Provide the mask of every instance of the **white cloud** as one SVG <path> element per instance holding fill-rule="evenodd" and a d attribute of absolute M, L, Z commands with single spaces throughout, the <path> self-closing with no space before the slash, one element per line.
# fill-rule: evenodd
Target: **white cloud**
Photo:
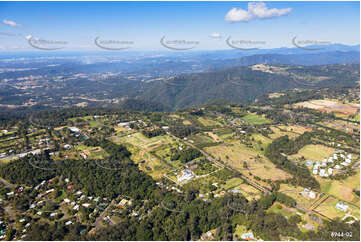
<path fill-rule="evenodd" d="M 28 40 L 32 38 L 32 35 L 28 35 L 24 37 L 27 39 Z"/>
<path fill-rule="evenodd" d="M 209 36 L 212 38 L 222 38 L 222 35 L 220 33 L 214 32 Z"/>
<path fill-rule="evenodd" d="M 246 22 L 256 18 L 262 19 L 278 17 L 285 15 L 291 12 L 293 10 L 290 8 L 280 8 L 282 9 L 273 8 L 271 9 L 267 8 L 266 4 L 262 2 L 251 2 L 249 3 L 248 4 L 248 10 L 233 8 L 226 14 L 225 19 L 226 21 L 231 22 Z"/>
<path fill-rule="evenodd" d="M 14 21 L 9 20 L 5 20 L 5 19 L 1 22 L 4 24 L 8 25 L 12 27 L 20 27 L 22 26 Z"/>

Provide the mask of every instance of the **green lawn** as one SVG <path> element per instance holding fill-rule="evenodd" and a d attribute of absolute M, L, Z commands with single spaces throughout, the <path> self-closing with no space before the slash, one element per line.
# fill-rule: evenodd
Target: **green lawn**
<path fill-rule="evenodd" d="M 254 124 L 267 124 L 271 123 L 270 120 L 267 119 L 254 114 L 248 114 L 242 118 L 244 119 L 244 120 L 249 123 Z"/>

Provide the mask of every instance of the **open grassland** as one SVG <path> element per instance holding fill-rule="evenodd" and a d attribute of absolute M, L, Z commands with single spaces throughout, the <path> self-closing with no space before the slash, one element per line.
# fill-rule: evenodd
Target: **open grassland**
<path fill-rule="evenodd" d="M 267 124 L 271 123 L 271 121 L 263 117 L 259 116 L 255 114 L 247 114 L 247 115 L 242 118 L 242 119 L 251 124 L 256 124 L 254 125 L 261 124 Z"/>
<path fill-rule="evenodd" d="M 178 147 L 176 141 L 168 135 L 164 135 L 151 138 L 148 138 L 139 132 L 130 135 L 126 135 L 122 137 L 114 137 L 112 140 L 116 143 L 120 143 L 126 145 L 126 146 L 132 154 L 131 158 L 134 162 L 138 164 L 139 168 L 151 176 L 155 179 L 159 179 L 166 173 L 170 171 L 172 167 L 177 167 L 180 165 L 176 162 L 170 162 L 170 149 Z"/>
<path fill-rule="evenodd" d="M 266 137 L 261 134 L 252 134 L 252 138 L 255 140 L 255 144 L 254 145 L 256 150 L 262 153 L 263 154 L 266 148 L 272 141 L 271 139 Z M 262 151 L 261 152 L 261 147 L 264 150 Z"/>
<path fill-rule="evenodd" d="M 212 138 L 214 142 L 219 142 L 222 140 L 218 137 L 219 136 L 211 132 L 205 132 L 205 134 Z"/>
<path fill-rule="evenodd" d="M 333 154 L 334 154 L 335 150 L 333 148 L 318 144 L 314 145 L 313 144 L 311 145 L 307 145 L 300 149 L 298 153 L 289 157 L 291 157 L 291 159 L 295 159 L 303 157 L 307 160 L 322 161 L 322 160 L 327 158 Z"/>
<path fill-rule="evenodd" d="M 329 197 L 316 208 L 315 211 L 316 211 L 327 217 L 331 219 L 339 218 L 342 219 L 346 214 L 348 212 L 352 215 L 360 219 L 360 215 L 359 208 L 350 204 L 347 212 L 342 211 L 336 208 L 336 204 L 340 201 L 338 199 L 331 196 L 332 197 Z"/>
<path fill-rule="evenodd" d="M 88 155 L 88 159 L 101 159 L 105 158 L 109 156 L 106 151 L 105 151 L 100 147 L 92 147 L 81 144 L 75 147 L 75 152 L 76 150 L 77 155 L 81 153 L 84 153 Z"/>
<path fill-rule="evenodd" d="M 118 137 L 114 138 L 114 142 L 119 143 L 128 143 L 140 148 L 146 149 L 159 144 L 164 144 L 172 142 L 173 140 L 170 136 L 166 135 L 158 136 L 152 138 L 148 138 L 139 132 L 133 134 L 121 137 Z"/>
<path fill-rule="evenodd" d="M 209 136 L 203 133 L 197 133 L 199 134 L 189 136 L 188 138 L 189 140 L 193 140 L 195 145 L 204 145 L 214 143 L 214 140 Z"/>
<path fill-rule="evenodd" d="M 318 177 L 317 178 L 321 186 L 321 191 L 328 194 L 332 195 L 342 200 L 355 204 L 359 204 L 360 199 L 359 198 L 353 191 L 355 189 L 359 190 L 360 188 L 360 172 L 358 169 L 355 175 L 349 177 L 344 180 L 336 180 L 322 179 Z"/>
<path fill-rule="evenodd" d="M 192 123 L 188 120 L 184 120 L 183 123 L 185 125 L 192 125 Z"/>
<path fill-rule="evenodd" d="M 273 134 L 269 134 L 269 136 L 273 139 L 279 138 L 279 137 L 287 135 L 291 138 L 295 138 L 299 136 L 300 134 L 297 133 L 292 131 L 288 131 L 285 129 L 283 129 L 277 126 L 271 126 L 270 129 L 274 132 Z"/>
<path fill-rule="evenodd" d="M 281 170 L 276 168 L 274 164 L 270 162 L 267 158 L 253 150 L 237 142 L 233 142 L 231 143 L 223 144 L 215 146 L 205 148 L 206 152 L 217 158 L 218 158 L 227 163 L 233 167 L 237 169 L 245 170 L 244 163 L 246 163 L 251 172 L 262 179 L 281 180 L 285 179 L 290 178 L 290 175 L 285 172 Z"/>
<path fill-rule="evenodd" d="M 233 129 L 227 128 L 219 128 L 221 129 L 217 129 L 212 132 L 220 138 L 220 139 L 224 141 L 228 139 L 232 138 L 233 134 L 234 134 L 232 130 Z"/>
<path fill-rule="evenodd" d="M 242 184 L 243 184 L 243 180 L 239 178 L 232 178 L 228 180 L 227 180 L 225 184 L 222 185 L 222 188 L 226 190 L 232 189 Z"/>
<path fill-rule="evenodd" d="M 198 120 L 201 124 L 207 127 L 222 126 L 220 125 L 222 124 L 217 121 L 213 120 L 209 118 L 201 117 L 199 117 Z"/>
<path fill-rule="evenodd" d="M 279 125 L 278 127 L 283 130 L 286 130 L 288 132 L 293 132 L 298 134 L 302 134 L 307 131 L 312 131 L 312 129 L 310 128 L 297 125 L 291 125 L 287 126 L 283 125 Z"/>

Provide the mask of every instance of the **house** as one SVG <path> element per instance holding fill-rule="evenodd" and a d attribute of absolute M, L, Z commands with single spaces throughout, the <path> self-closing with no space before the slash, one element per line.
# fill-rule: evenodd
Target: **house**
<path fill-rule="evenodd" d="M 328 168 L 328 174 L 331 175 L 333 174 L 333 169 L 332 168 Z"/>
<path fill-rule="evenodd" d="M 313 161 L 309 160 L 306 161 L 306 166 L 313 166 Z"/>
<path fill-rule="evenodd" d="M 88 155 L 84 153 L 81 153 L 82 158 L 86 160 L 88 157 Z"/>
<path fill-rule="evenodd" d="M 83 203 L 82 206 L 87 208 L 92 204 L 87 203 Z"/>
<path fill-rule="evenodd" d="M 347 204 L 340 201 L 340 202 L 337 203 L 335 207 L 340 210 L 346 212 L 348 208 L 348 205 Z"/>
<path fill-rule="evenodd" d="M 348 164 L 350 163 L 342 162 L 341 165 L 346 166 L 350 165 Z"/>
<path fill-rule="evenodd" d="M 313 174 L 316 175 L 318 174 L 318 170 L 317 169 L 313 169 Z"/>
<path fill-rule="evenodd" d="M 241 235 L 241 239 L 246 240 L 254 240 L 255 239 L 254 236 L 253 232 L 247 232 L 249 233 L 245 233 Z"/>
<path fill-rule="evenodd" d="M 57 213 L 53 212 L 55 213 L 51 213 L 50 216 L 51 217 L 53 217 L 57 215 Z"/>
<path fill-rule="evenodd" d="M 337 164 L 334 168 L 336 169 L 340 169 L 341 167 L 338 165 Z"/>
<path fill-rule="evenodd" d="M 80 131 L 81 130 L 76 127 L 69 127 L 69 130 L 73 133 L 79 133 Z"/>
<path fill-rule="evenodd" d="M 121 127 L 125 127 L 129 125 L 129 123 L 127 122 L 122 122 L 118 123 L 118 126 Z"/>
<path fill-rule="evenodd" d="M 347 157 L 348 159 L 352 159 L 352 154 L 348 154 Z"/>
<path fill-rule="evenodd" d="M 309 192 L 309 196 L 311 199 L 315 199 L 316 197 L 316 196 L 315 192 L 311 191 Z"/>
<path fill-rule="evenodd" d="M 79 205 L 75 205 L 73 208 L 73 210 L 79 210 Z"/>
<path fill-rule="evenodd" d="M 70 203 L 71 202 L 70 199 L 66 198 L 64 200 L 65 203 Z"/>
<path fill-rule="evenodd" d="M 68 221 L 64 224 L 67 225 L 65 226 L 70 225 L 74 223 L 71 221 Z"/>
<path fill-rule="evenodd" d="M 182 175 L 178 178 L 178 181 L 181 182 L 183 181 L 192 179 L 194 177 L 194 173 L 192 171 L 185 169 L 181 171 Z"/>
<path fill-rule="evenodd" d="M 70 149 L 71 147 L 71 145 L 67 144 L 66 144 L 62 147 L 65 149 Z"/>
<path fill-rule="evenodd" d="M 46 193 L 47 194 L 54 191 L 56 189 L 49 189 L 51 190 L 47 190 Z"/>

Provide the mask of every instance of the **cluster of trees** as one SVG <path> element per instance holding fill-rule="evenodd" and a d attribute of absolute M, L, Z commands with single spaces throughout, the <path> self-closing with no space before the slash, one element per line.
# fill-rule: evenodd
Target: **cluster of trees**
<path fill-rule="evenodd" d="M 186 163 L 199 157 L 203 155 L 202 154 L 199 150 L 192 148 L 191 148 L 184 150 L 180 151 L 176 149 L 172 150 L 171 160 L 179 160 L 183 163 Z"/>
<path fill-rule="evenodd" d="M 170 128 L 170 132 L 176 136 L 180 138 L 183 138 L 192 134 L 197 134 L 199 131 L 200 130 L 196 127 L 192 125 L 178 125 L 176 126 L 171 126 Z"/>
<path fill-rule="evenodd" d="M 273 163 L 278 167 L 288 172 L 293 175 L 293 179 L 289 181 L 293 184 L 318 190 L 320 189 L 320 185 L 314 177 L 312 176 L 307 167 L 302 167 L 295 164 L 287 159 L 288 158 L 281 153 L 292 154 L 298 151 L 304 145 L 310 142 L 311 133 L 306 132 L 297 138 L 297 140 L 292 140 L 287 136 L 283 136 L 276 139 L 269 145 L 267 147 L 265 151 L 265 156 Z"/>
<path fill-rule="evenodd" d="M 158 129 L 150 130 L 142 130 L 141 133 L 148 138 L 156 137 L 157 136 L 164 135 L 166 133 L 163 129 L 159 128 Z"/>

